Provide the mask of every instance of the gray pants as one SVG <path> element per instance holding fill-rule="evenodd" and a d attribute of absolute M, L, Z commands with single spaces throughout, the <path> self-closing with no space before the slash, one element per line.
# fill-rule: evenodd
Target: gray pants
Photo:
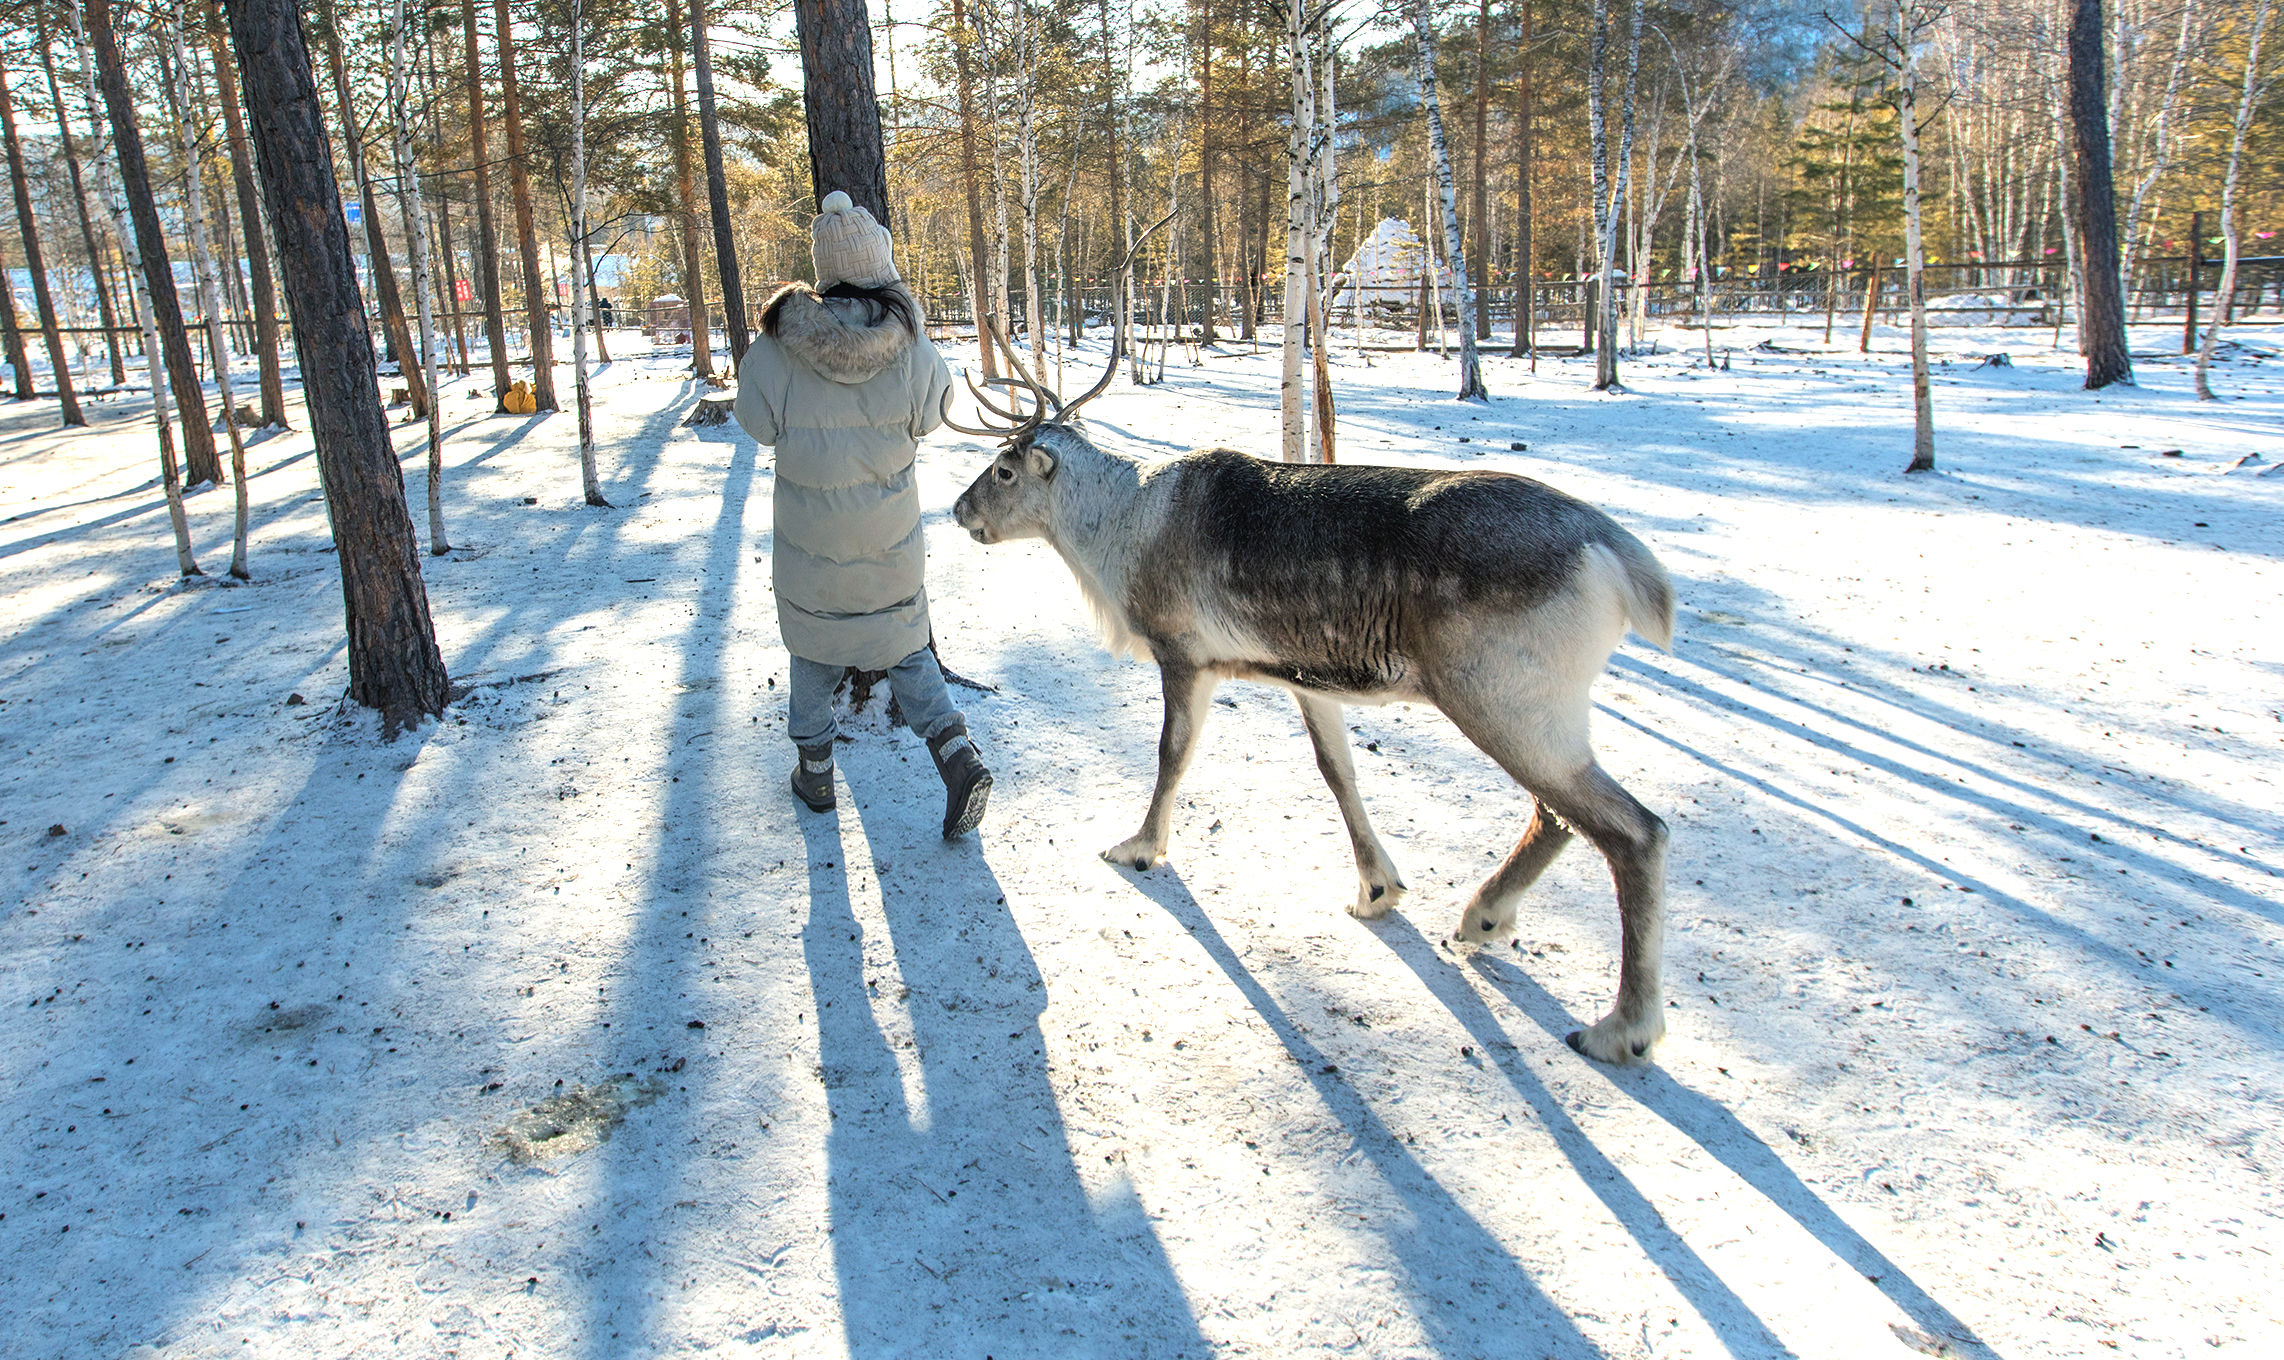
<path fill-rule="evenodd" d="M 895 664 L 887 673 L 891 688 L 906 725 L 925 740 L 930 740 L 955 723 L 964 721 L 963 714 L 954 707 L 934 652 L 923 648 Z M 832 695 L 846 668 L 792 656 L 787 699 L 787 731 L 796 746 L 813 747 L 830 743 L 839 734 Z"/>

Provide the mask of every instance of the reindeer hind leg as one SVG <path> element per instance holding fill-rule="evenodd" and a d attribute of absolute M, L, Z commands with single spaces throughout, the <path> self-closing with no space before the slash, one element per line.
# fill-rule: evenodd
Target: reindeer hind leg
<path fill-rule="evenodd" d="M 1480 943 L 1514 936 L 1518 900 L 1572 839 L 1572 834 L 1540 799 L 1536 804 L 1532 821 L 1505 859 L 1474 892 L 1452 938 L 1459 942 Z"/>
<path fill-rule="evenodd" d="M 1621 937 L 1619 993 L 1615 1008 L 1589 1028 L 1567 1036 L 1573 1048 L 1602 1062 L 1625 1063 L 1644 1059 L 1665 1030 L 1661 984 L 1667 827 L 1595 763 L 1587 741 L 1584 694 L 1573 704 L 1516 703 L 1512 695 L 1495 705 L 1448 700 L 1442 707 L 1464 733 L 1532 793 L 1538 804 L 1531 827 L 1507 858 L 1478 891 L 1456 929 L 1455 940 L 1484 940 L 1512 931 L 1515 899 L 1560 851 L 1574 830 L 1593 843 L 1610 865 L 1619 906 Z M 1529 720 L 1508 720 L 1506 714 L 1529 714 Z"/>

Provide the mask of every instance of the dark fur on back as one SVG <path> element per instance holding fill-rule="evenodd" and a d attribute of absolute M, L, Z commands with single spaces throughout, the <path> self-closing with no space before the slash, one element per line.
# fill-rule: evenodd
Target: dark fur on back
<path fill-rule="evenodd" d="M 1413 468 L 1269 463 L 1231 450 L 1209 450 L 1181 459 L 1168 522 L 1144 554 L 1129 596 L 1134 625 L 1156 648 L 1171 645 L 1187 623 L 1183 610 L 1201 583 L 1238 613 L 1233 620 L 1276 653 L 1275 677 L 1315 689 L 1366 695 L 1388 688 L 1408 673 L 1432 634 L 1455 610 L 1493 605 L 1500 614 L 1516 612 L 1548 599 L 1573 579 L 1587 544 L 1602 544 L 1624 559 L 1647 551 L 1602 511 L 1540 483 L 1510 474 Z"/>

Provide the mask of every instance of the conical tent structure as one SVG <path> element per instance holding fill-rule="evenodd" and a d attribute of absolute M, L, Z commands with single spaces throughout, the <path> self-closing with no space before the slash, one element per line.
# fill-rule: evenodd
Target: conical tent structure
<path fill-rule="evenodd" d="M 1418 298 L 1419 282 L 1428 257 L 1425 246 L 1407 221 L 1391 218 L 1380 220 L 1373 232 L 1341 268 L 1342 282 L 1336 296 L 1335 307 L 1353 308 L 1361 298 L 1364 303 L 1409 306 Z M 1454 287 L 1450 268 L 1438 259 L 1436 269 L 1437 287 L 1447 293 Z"/>

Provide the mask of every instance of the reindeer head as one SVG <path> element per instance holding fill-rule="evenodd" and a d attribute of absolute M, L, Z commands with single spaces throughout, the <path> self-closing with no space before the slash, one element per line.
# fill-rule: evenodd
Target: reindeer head
<path fill-rule="evenodd" d="M 1052 483 L 1058 464 L 1055 446 L 1071 439 L 1085 445 L 1085 438 L 1073 427 L 1078 409 L 1109 387 L 1124 351 L 1123 330 L 1114 329 L 1110 359 L 1101 377 L 1080 397 L 1065 403 L 1033 377 L 999 331 L 995 318 L 985 317 L 981 326 L 983 344 L 997 347 L 1017 378 L 996 380 L 1009 391 L 1011 410 L 997 405 L 969 378 L 965 379 L 980 409 L 1007 423 L 973 428 L 961 425 L 949 417 L 950 391 L 945 396 L 944 423 L 955 431 L 1000 440 L 1000 450 L 992 462 L 954 503 L 956 521 L 981 544 L 1046 535 Z M 1137 236 L 1112 277 L 1121 283 L 1143 243 L 1174 216 L 1171 211 Z M 1116 291 L 1112 310 L 1114 318 L 1123 317 L 1122 291 Z M 1018 385 L 1031 401 L 1030 411 L 1024 412 Z"/>
<path fill-rule="evenodd" d="M 1016 378 L 1000 380 L 1010 393 L 1012 410 L 998 406 L 969 377 L 968 386 L 980 408 L 1007 423 L 977 427 L 963 426 L 950 418 L 948 392 L 944 424 L 960 432 L 1000 440 L 1000 451 L 955 503 L 955 520 L 979 542 L 989 544 L 1016 538 L 1044 536 L 1057 461 L 1055 446 L 1067 440 L 1084 440 L 1072 424 L 1078 409 L 1109 386 L 1120 357 L 1114 344 L 1110 363 L 1092 388 L 1076 399 L 1065 404 L 1030 374 L 989 317 L 983 326 L 988 342 L 998 347 Z M 1027 411 L 1017 385 L 1031 400 Z"/>

